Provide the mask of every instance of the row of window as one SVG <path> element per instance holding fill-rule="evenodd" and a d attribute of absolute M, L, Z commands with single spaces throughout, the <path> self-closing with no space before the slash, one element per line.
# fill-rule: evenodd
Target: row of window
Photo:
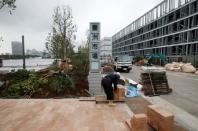
<path fill-rule="evenodd" d="M 120 54 L 129 54 L 131 56 L 142 56 L 146 54 L 162 54 L 160 53 L 167 55 L 165 56 L 178 55 L 197 55 L 198 53 L 198 43 L 194 43 L 196 44 L 185 45 L 181 45 L 169 47 L 158 48 L 152 49 L 143 50 L 133 51 L 123 52 Z M 114 53 L 114 55 L 119 55 L 119 53 Z"/>
<path fill-rule="evenodd" d="M 135 43 L 140 42 L 145 40 L 150 39 L 157 37 L 159 37 L 165 35 L 166 35 L 180 31 L 193 28 L 198 26 L 198 15 L 196 15 L 191 17 L 177 22 L 164 27 L 150 32 L 145 34 L 143 34 L 137 37 L 130 39 L 119 44 L 115 45 L 115 44 L 114 42 L 115 47 L 117 47 L 132 44 L 130 43 Z"/>
<path fill-rule="evenodd" d="M 130 38 L 136 37 L 136 36 L 149 31 L 160 27 L 169 23 L 177 20 L 190 15 L 195 13 L 198 12 L 198 2 L 196 1 L 193 2 L 171 13 L 170 14 L 163 17 L 158 20 L 155 21 L 139 29 L 138 30 L 131 33 L 115 41 L 113 41 L 113 44 L 118 43 L 122 41 L 126 40 Z M 195 23 L 197 23 L 197 15 L 195 19 L 194 17 Z M 180 23 L 175 24 L 174 26 L 178 24 Z M 193 26 L 192 24 L 189 25 Z M 182 21 L 181 24 L 183 24 Z M 193 19 L 192 17 L 191 19 Z"/>
<path fill-rule="evenodd" d="M 178 34 L 176 34 L 169 36 L 161 38 L 148 41 L 139 43 L 139 44 L 125 46 L 125 47 L 118 48 L 113 50 L 115 52 L 125 51 L 130 50 L 134 50 L 146 48 L 156 47 L 166 45 L 171 45 L 180 43 L 193 42 L 198 41 L 198 29 L 194 30 L 192 30 L 187 32 L 183 32 Z"/>
<path fill-rule="evenodd" d="M 162 33 L 165 29 L 166 28 L 157 31 L 160 31 L 158 32 L 153 32 L 153 34 L 149 33 L 146 34 L 141 36 L 134 39 L 128 40 L 119 44 L 113 45 L 113 49 L 114 49 L 125 46 L 134 45 L 131 43 L 136 43 L 138 42 L 139 44 L 144 43 L 142 42 L 146 40 L 151 41 L 157 41 L 158 44 L 159 42 L 159 46 L 161 42 L 159 41 L 160 37 L 162 39 L 161 37 L 156 36 L 156 34 L 161 34 L 162 34 Z M 181 39 L 187 40 L 187 32 L 182 32 L 184 33 L 176 33 L 178 34 L 168 36 L 163 38 L 164 39 L 166 40 L 168 37 L 168 43 L 165 40 L 164 45 L 165 45 L 170 43 L 173 44 L 171 43 L 175 44 L 174 43 L 184 42 L 178 39 L 180 38 Z M 188 37 L 190 42 L 196 40 L 197 36 L 196 38 L 196 35 L 198 36 L 197 31 L 197 29 L 189 31 L 188 31 L 190 35 Z M 175 38 L 175 41 L 173 41 L 169 40 L 169 39 L 173 39 L 171 38 Z M 154 37 L 158 37 L 158 38 L 150 40 L 148 39 L 152 38 L 156 38 Z M 198 18 L 198 14 L 197 17 Z M 198 21 L 198 19 L 196 20 Z M 173 31 L 172 33 L 174 33 Z M 163 35 L 159 35 L 161 36 Z M 137 43 L 136 45 L 138 45 Z"/>

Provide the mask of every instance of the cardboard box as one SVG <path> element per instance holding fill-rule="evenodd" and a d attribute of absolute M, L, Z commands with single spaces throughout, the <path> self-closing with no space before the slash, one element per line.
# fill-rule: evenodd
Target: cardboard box
<path fill-rule="evenodd" d="M 124 100 L 125 98 L 125 89 L 122 85 L 118 85 L 117 91 L 114 93 L 114 96 L 115 100 Z"/>

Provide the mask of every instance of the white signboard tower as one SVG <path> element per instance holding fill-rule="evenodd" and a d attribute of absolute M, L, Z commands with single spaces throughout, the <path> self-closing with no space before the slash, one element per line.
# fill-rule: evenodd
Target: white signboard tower
<path fill-rule="evenodd" d="M 100 36 L 100 23 L 90 23 L 90 42 L 89 49 L 90 53 L 89 51 L 90 67 L 90 72 L 100 72 L 100 67 L 99 52 Z"/>
<path fill-rule="evenodd" d="M 89 48 L 89 54 L 90 66 L 90 70 L 88 78 L 89 84 L 89 92 L 93 95 L 101 95 L 101 82 L 100 65 L 99 49 L 100 43 L 100 23 L 96 22 L 91 22 L 90 24 L 89 41 L 90 39 Z"/>

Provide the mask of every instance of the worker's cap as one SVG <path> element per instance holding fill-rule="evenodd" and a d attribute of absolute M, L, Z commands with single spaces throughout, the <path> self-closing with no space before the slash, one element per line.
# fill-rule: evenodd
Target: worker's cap
<path fill-rule="evenodd" d="M 120 77 L 120 73 L 118 72 L 113 73 L 117 75 Z"/>

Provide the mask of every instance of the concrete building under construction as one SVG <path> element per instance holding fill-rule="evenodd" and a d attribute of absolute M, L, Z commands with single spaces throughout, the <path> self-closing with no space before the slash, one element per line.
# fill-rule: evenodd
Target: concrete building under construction
<path fill-rule="evenodd" d="M 164 54 L 168 58 L 169 62 L 176 61 L 191 62 L 194 66 L 198 67 L 198 0 L 164 0 L 159 4 L 130 24 L 123 29 L 116 33 L 112 38 L 112 48 L 113 56 L 128 54 L 131 56 L 143 56 L 147 54 Z"/>

